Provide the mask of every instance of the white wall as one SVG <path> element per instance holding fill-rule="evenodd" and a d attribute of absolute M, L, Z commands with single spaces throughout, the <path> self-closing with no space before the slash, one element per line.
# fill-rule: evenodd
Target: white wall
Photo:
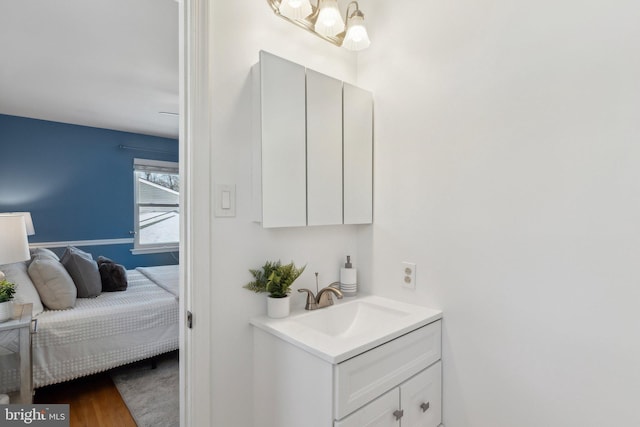
<path fill-rule="evenodd" d="M 640 143 L 640 4 L 637 0 L 599 1 L 475 1 L 371 0 L 362 5 L 370 22 L 372 45 L 359 59 L 359 84 L 375 92 L 375 223 L 370 234 L 360 240 L 361 256 L 370 248 L 374 292 L 444 309 L 444 420 L 447 427 L 539 427 L 638 426 L 640 422 L 637 400 L 640 395 Z M 404 260 L 418 263 L 416 292 L 399 288 L 399 264 Z"/>
<path fill-rule="evenodd" d="M 249 318 L 266 312 L 266 296 L 253 294 L 241 287 L 252 278 L 247 269 L 261 266 L 265 260 L 295 261 L 299 265 L 307 264 L 306 270 L 295 286 L 315 288 L 314 272 L 319 271 L 321 286 L 338 279 L 339 269 L 345 255 L 350 254 L 357 260 L 357 227 L 321 227 L 265 230 L 251 221 L 251 124 L 252 101 L 250 72 L 252 65 L 258 61 L 258 52 L 262 49 L 330 75 L 353 83 L 356 76 L 356 55 L 333 46 L 275 16 L 266 2 L 212 1 L 212 31 L 211 68 L 212 100 L 211 177 L 214 184 L 237 184 L 237 218 L 212 218 L 211 225 L 212 258 L 211 263 L 212 280 L 211 284 L 212 348 L 211 357 L 212 382 L 211 407 L 212 419 L 210 425 L 247 427 L 252 425 L 252 338 Z M 293 292 L 294 303 L 299 306 L 304 303 L 304 295 Z"/>

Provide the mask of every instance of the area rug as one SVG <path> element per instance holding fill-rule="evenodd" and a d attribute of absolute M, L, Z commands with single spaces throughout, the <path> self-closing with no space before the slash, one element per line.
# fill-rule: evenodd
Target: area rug
<path fill-rule="evenodd" d="M 118 390 L 134 419 L 139 427 L 174 427 L 179 426 L 179 372 L 177 352 L 160 357 L 157 361 L 157 367 L 152 370 L 150 360 L 115 369 L 111 373 L 111 377 Z"/>

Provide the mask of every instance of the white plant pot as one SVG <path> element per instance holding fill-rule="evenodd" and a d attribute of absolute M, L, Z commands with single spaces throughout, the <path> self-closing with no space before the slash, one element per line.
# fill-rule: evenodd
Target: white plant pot
<path fill-rule="evenodd" d="M 267 297 L 267 313 L 268 317 L 273 318 L 282 318 L 287 317 L 290 313 L 290 296 L 282 298 L 277 298 Z"/>
<path fill-rule="evenodd" d="M 12 302 L 10 301 L 6 301 L 8 302 L 4 302 L 0 303 L 0 322 L 4 322 L 12 318 L 13 312 Z"/>

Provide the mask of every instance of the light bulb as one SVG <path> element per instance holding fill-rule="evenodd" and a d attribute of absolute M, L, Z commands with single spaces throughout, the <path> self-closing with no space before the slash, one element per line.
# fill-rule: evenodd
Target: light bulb
<path fill-rule="evenodd" d="M 358 11 L 349 18 L 347 25 L 347 31 L 342 46 L 349 50 L 357 51 L 367 48 L 370 44 L 370 42 L 366 28 L 364 25 L 364 15 Z"/>
<path fill-rule="evenodd" d="M 318 16 L 315 26 L 315 31 L 324 36 L 334 36 L 344 31 L 344 24 L 338 7 L 337 0 L 320 0 L 319 6 L 320 10 Z"/>
<path fill-rule="evenodd" d="M 312 8 L 309 0 L 282 0 L 280 5 L 278 9 L 281 15 L 293 20 L 302 20 L 308 16 L 312 13 Z"/>

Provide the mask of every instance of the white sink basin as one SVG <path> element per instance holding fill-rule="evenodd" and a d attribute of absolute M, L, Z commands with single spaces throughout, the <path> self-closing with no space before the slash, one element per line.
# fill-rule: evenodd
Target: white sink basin
<path fill-rule="evenodd" d="M 333 337 L 351 338 L 369 334 L 381 325 L 387 324 L 396 320 L 404 316 L 409 316 L 411 312 L 397 310 L 369 302 L 363 301 L 355 301 L 350 303 L 335 305 L 326 309 L 320 309 L 306 315 L 290 319 L 317 331 Z"/>
<path fill-rule="evenodd" d="M 252 319 L 251 324 L 332 363 L 338 363 L 443 317 L 441 311 L 375 296 L 367 296 L 344 302 L 340 301 L 329 307 L 295 314 L 283 319 L 272 319 L 265 317 Z"/>

